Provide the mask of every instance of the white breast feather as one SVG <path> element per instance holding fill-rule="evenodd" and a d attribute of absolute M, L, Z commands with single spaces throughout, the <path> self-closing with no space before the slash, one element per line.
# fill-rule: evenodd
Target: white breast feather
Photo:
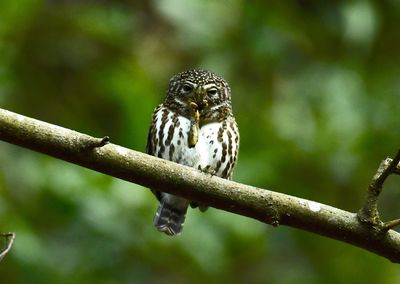
<path fill-rule="evenodd" d="M 203 169 L 209 166 L 213 169 L 217 168 L 217 163 L 221 160 L 222 152 L 222 146 L 218 141 L 218 132 L 222 124 L 218 122 L 211 123 L 203 126 L 199 129 L 199 138 L 195 147 L 189 149 L 188 142 L 188 134 L 190 127 L 190 120 L 184 117 L 180 116 L 178 117 L 179 125 L 174 131 L 172 142 L 175 148 L 172 158 L 172 161 L 189 166 Z M 168 135 L 168 131 L 171 124 L 173 114 L 169 113 L 167 122 L 163 130 L 164 133 L 163 138 L 163 143 L 165 146 L 165 150 L 162 154 L 162 158 L 166 159 L 170 159 L 169 153 L 170 147 L 165 144 Z M 156 126 L 158 130 L 161 125 L 162 115 L 163 111 L 160 109 L 156 116 Z M 225 168 L 228 162 L 228 158 L 224 163 L 222 163 L 216 175 L 220 175 Z M 160 146 L 158 142 L 156 149 L 156 157 L 160 150 Z M 228 141 L 227 133 L 224 133 L 224 141 Z M 180 129 L 182 129 L 182 137 L 179 136 Z M 236 145 L 233 145 L 233 152 L 235 149 Z M 215 148 L 217 152 L 215 153 Z"/>

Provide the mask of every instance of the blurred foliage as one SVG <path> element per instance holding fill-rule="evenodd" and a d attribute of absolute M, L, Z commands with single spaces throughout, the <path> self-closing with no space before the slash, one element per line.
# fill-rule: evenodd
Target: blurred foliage
<path fill-rule="evenodd" d="M 175 73 L 194 67 L 202 67 L 220 74 L 230 82 L 233 92 L 233 103 L 242 138 L 239 161 L 234 180 L 314 200 L 354 212 L 360 207 L 368 184 L 379 162 L 399 148 L 400 79 L 400 39 L 398 35 L 400 5 L 398 1 L 269 1 L 155 0 L 151 1 L 3 0 L 0 5 L 0 105 L 7 109 L 96 136 L 109 135 L 114 142 L 143 152 L 152 110 L 162 100 L 169 78 Z M 213 209 L 203 213 L 190 209 L 183 235 L 173 239 L 157 232 L 151 223 L 158 203 L 150 192 L 137 186 L 1 142 L 0 147 L 0 232 L 15 231 L 17 236 L 12 252 L 0 263 L 0 283 L 349 283 L 400 283 L 400 270 L 387 260 L 349 245 L 287 227 L 273 228 L 250 219 Z M 384 219 L 400 217 L 400 178 L 391 178 L 385 187 L 381 206 Z"/>

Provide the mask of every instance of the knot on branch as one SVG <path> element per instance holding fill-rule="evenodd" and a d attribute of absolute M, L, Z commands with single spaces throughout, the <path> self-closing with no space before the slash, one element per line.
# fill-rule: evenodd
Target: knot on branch
<path fill-rule="evenodd" d="M 400 151 L 399 149 L 394 159 L 388 158 L 382 161 L 377 170 L 368 188 L 366 199 L 363 206 L 357 214 L 359 221 L 364 224 L 369 225 L 378 236 L 385 233 L 396 226 L 400 224 L 400 219 L 397 219 L 386 222 L 383 222 L 380 217 L 378 207 L 378 200 L 383 188 L 383 185 L 387 178 L 392 174 L 400 174 L 400 168 L 399 164 L 400 158 Z"/>
<path fill-rule="evenodd" d="M 89 136 L 85 136 L 81 138 L 81 141 L 79 141 L 80 145 L 80 151 L 84 151 L 91 150 L 95 148 L 103 147 L 104 146 L 110 142 L 110 140 L 109 136 L 105 136 L 102 138 L 97 138 Z"/>

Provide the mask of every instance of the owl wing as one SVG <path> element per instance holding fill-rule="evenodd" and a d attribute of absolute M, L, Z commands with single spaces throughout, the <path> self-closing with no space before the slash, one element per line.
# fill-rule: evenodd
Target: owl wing
<path fill-rule="evenodd" d="M 155 152 L 154 154 L 154 149 L 153 144 L 152 133 L 153 123 L 149 128 L 147 138 L 147 142 L 145 150 L 147 154 L 154 156 Z"/>
<path fill-rule="evenodd" d="M 153 140 L 154 142 L 153 135 L 156 135 L 156 132 L 154 131 L 155 123 L 156 123 L 154 115 L 153 116 L 152 121 L 148 131 L 146 147 L 145 150 L 147 154 L 154 156 L 156 156 L 155 149 L 155 145 L 153 145 Z M 159 201 L 161 200 L 161 192 L 150 189 Z M 154 114 L 158 111 L 161 106 L 160 104 L 154 111 Z"/>
<path fill-rule="evenodd" d="M 236 165 L 238 157 L 240 138 L 238 127 L 236 122 L 234 118 L 232 116 L 229 122 L 228 127 L 229 129 L 233 135 L 233 136 L 229 141 L 229 147 L 232 148 L 232 152 L 233 158 L 230 167 L 225 176 L 221 177 L 225 178 L 229 180 L 233 180 L 232 179 L 233 170 Z"/>

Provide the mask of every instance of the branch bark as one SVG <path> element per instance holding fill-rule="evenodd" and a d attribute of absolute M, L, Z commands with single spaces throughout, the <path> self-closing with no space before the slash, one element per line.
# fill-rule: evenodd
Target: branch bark
<path fill-rule="evenodd" d="M 323 204 L 272 191 L 230 181 L 202 173 L 197 170 L 122 147 L 108 142 L 108 138 L 96 138 L 67 129 L 30 118 L 5 110 L 0 110 L 0 140 L 43 153 L 106 174 L 151 188 L 178 195 L 217 208 L 252 218 L 274 226 L 285 225 L 305 230 L 354 245 L 382 256 L 394 262 L 400 262 L 400 234 L 392 230 L 386 231 L 378 230 L 367 222 L 360 221 L 356 213 L 349 212 Z"/>

